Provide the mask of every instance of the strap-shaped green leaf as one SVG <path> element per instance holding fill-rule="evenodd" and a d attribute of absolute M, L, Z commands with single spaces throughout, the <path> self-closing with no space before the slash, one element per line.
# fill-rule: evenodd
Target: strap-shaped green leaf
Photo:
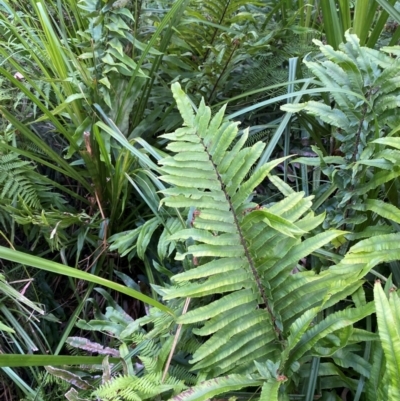
<path fill-rule="evenodd" d="M 374 284 L 374 295 L 377 318 L 378 324 L 379 334 L 386 359 L 386 368 L 388 372 L 389 380 L 389 399 L 392 400 L 400 399 L 400 389 L 399 385 L 400 377 L 400 331 L 398 314 L 399 310 L 394 308 L 399 307 L 400 302 L 397 293 L 393 292 L 390 295 L 390 300 L 388 300 L 379 281 Z"/>
<path fill-rule="evenodd" d="M 397 223 L 400 223 L 400 210 L 395 206 L 377 199 L 368 199 L 365 203 L 366 209 L 372 211 L 380 216 L 385 217 L 383 218 L 389 219 Z"/>

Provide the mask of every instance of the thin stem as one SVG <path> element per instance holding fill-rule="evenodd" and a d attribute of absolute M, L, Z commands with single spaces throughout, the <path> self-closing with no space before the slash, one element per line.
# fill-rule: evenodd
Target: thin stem
<path fill-rule="evenodd" d="M 239 43 L 238 39 L 234 41 L 234 46 L 230 55 L 225 65 L 214 86 L 208 99 L 209 104 L 210 103 L 213 95 L 217 87 L 219 82 L 226 70 L 228 66 Z"/>
<path fill-rule="evenodd" d="M 178 342 L 182 327 L 182 324 L 178 324 L 177 330 L 175 334 L 173 343 L 166 364 L 161 381 L 161 383 L 163 383 L 165 379 L 168 372 L 169 367 L 174 353 Z M 186 298 L 182 313 L 182 315 L 186 314 L 187 311 L 190 303 L 191 298 Z"/>

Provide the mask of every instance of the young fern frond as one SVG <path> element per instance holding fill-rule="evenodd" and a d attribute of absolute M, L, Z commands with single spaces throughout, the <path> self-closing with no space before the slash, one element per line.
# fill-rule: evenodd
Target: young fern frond
<path fill-rule="evenodd" d="M 182 382 L 172 377 L 167 378 L 163 384 L 161 381 L 161 373 L 156 374 L 148 374 L 142 377 L 132 376 L 120 376 L 106 383 L 98 388 L 95 392 L 96 396 L 105 400 L 116 400 L 116 393 L 120 398 L 118 399 L 138 401 L 149 399 L 153 399 L 157 396 L 165 392 L 173 391 L 175 392 L 182 390 L 185 386 Z"/>
<path fill-rule="evenodd" d="M 164 393 L 176 394 L 186 388 L 184 381 L 185 377 L 190 377 L 193 383 L 193 376 L 186 371 L 186 375 L 182 370 L 170 370 L 168 375 L 163 381 L 162 376 L 163 368 L 166 361 L 173 338 L 172 335 L 161 347 L 153 341 L 148 341 L 146 346 L 146 341 L 141 341 L 141 345 L 144 349 L 140 353 L 140 361 L 143 366 L 143 373 L 135 375 L 123 375 L 115 377 L 98 387 L 94 393 L 98 397 L 105 400 L 114 400 L 117 393 L 123 400 L 137 400 L 154 399 L 155 396 Z M 179 376 L 175 375 L 176 372 Z"/>

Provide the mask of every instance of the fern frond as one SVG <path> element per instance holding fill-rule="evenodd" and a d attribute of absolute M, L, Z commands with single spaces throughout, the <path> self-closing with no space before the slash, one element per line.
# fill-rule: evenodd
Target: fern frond
<path fill-rule="evenodd" d="M 36 167 L 29 161 L 21 159 L 19 154 L 11 152 L 7 154 L 0 154 L 0 200 L 7 200 L 7 204 L 17 201 L 23 202 L 25 208 L 37 209 L 41 210 L 44 205 L 59 205 L 63 203 L 62 197 L 53 191 L 50 180 L 43 178 L 35 171 Z"/>
<path fill-rule="evenodd" d="M 184 382 L 188 385 L 193 385 L 197 383 L 197 377 L 188 371 L 187 367 L 180 366 L 178 365 L 174 365 L 170 367 L 169 371 L 168 371 L 170 375 Z"/>
<path fill-rule="evenodd" d="M 352 274 L 357 273 L 361 276 L 367 274 L 372 268 L 380 263 L 394 261 L 400 259 L 400 248 L 399 244 L 400 238 L 400 233 L 393 233 L 395 234 L 377 235 L 363 240 L 354 245 L 340 262 L 330 270 L 335 274 Z"/>
<path fill-rule="evenodd" d="M 5 198 L 13 200 L 21 197 L 27 205 L 36 208 L 40 207 L 40 200 L 36 189 L 32 181 L 32 176 L 30 175 L 34 168 L 30 162 L 20 159 L 19 155 L 15 153 L 10 153 L 5 155 L 0 155 L 0 198 Z"/>
<path fill-rule="evenodd" d="M 116 394 L 123 400 L 141 401 L 142 400 L 151 399 L 165 392 L 172 392 L 176 393 L 186 388 L 183 382 L 170 376 L 163 382 L 161 382 L 162 372 L 149 374 L 140 377 L 134 376 L 119 376 L 100 386 L 94 393 L 98 397 L 105 400 L 115 400 Z"/>
<path fill-rule="evenodd" d="M 174 185 L 162 192 L 167 196 L 161 201 L 169 207 L 196 208 L 189 227 L 178 231 L 169 238 L 173 241 L 188 241 L 187 253 L 177 254 L 177 259 L 191 258 L 195 261 L 205 260 L 194 269 L 176 275 L 171 279 L 178 285 L 163 290 L 164 299 L 171 300 L 178 298 L 200 298 L 221 293 L 219 298 L 206 305 L 195 308 L 178 318 L 177 322 L 183 324 L 204 324 L 199 328 L 194 328 L 193 332 L 200 336 L 210 337 L 196 351 L 191 362 L 195 364 L 194 368 L 221 374 L 228 372 L 251 372 L 255 370 L 254 360 L 261 361 L 279 358 L 285 333 L 296 318 L 310 309 L 321 305 L 321 300 L 327 297 L 330 289 L 332 293 L 344 296 L 358 286 L 335 282 L 334 275 L 315 275 L 312 271 L 294 275 L 290 273 L 299 260 L 344 233 L 340 231 L 329 231 L 303 241 L 301 237 L 323 221 L 323 216 L 314 217 L 307 214 L 311 207 L 311 198 L 304 198 L 304 194 L 291 193 L 288 197 L 268 208 L 255 205 L 251 199 L 254 189 L 281 160 L 276 160 L 263 166 L 247 179 L 247 174 L 262 152 L 265 145 L 257 143 L 250 147 L 244 147 L 246 131 L 241 139 L 231 146 L 237 134 L 236 124 L 223 121 L 223 109 L 212 118 L 209 110 L 202 101 L 195 116 L 192 106 L 178 84 L 173 84 L 173 92 L 184 120 L 185 127 L 164 136 L 172 140 L 167 149 L 177 153 L 160 161 L 163 181 Z M 331 303 L 326 300 L 324 308 Z"/>
<path fill-rule="evenodd" d="M 372 314 L 375 309 L 373 303 L 368 304 L 357 308 L 351 308 L 331 314 L 321 322 L 315 325 L 303 335 L 300 341 L 299 340 L 293 350 L 289 363 L 300 359 L 302 355 L 316 344 L 318 340 L 324 337 L 329 333 L 335 332 L 335 331 L 352 324 Z"/>

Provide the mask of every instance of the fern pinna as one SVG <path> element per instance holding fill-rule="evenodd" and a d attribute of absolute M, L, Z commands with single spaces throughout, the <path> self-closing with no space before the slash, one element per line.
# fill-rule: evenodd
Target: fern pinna
<path fill-rule="evenodd" d="M 170 240 L 186 242 L 187 253 L 177 253 L 176 260 L 191 259 L 194 267 L 172 277 L 174 286 L 163 290 L 165 301 L 180 298 L 198 298 L 191 310 L 177 319 L 178 324 L 194 324 L 193 333 L 206 339 L 192 357 L 193 370 L 201 372 L 203 378 L 214 378 L 227 373 L 232 374 L 232 389 L 240 387 L 240 377 L 248 387 L 247 374 L 260 374 L 266 380 L 270 374 L 275 395 L 279 387 L 298 367 L 298 362 L 326 335 L 347 326 L 371 313 L 374 306 L 368 304 L 334 313 L 319 323 L 309 328 L 318 312 L 335 304 L 358 289 L 362 283 L 353 276 L 335 274 L 329 270 L 316 274 L 311 271 L 292 273 L 298 261 L 343 234 L 342 230 L 330 230 L 312 236 L 307 234 L 322 223 L 324 215 L 316 216 L 310 211 L 312 198 L 293 191 L 277 177 L 268 177 L 286 197 L 282 201 L 263 208 L 250 200 L 253 191 L 282 160 L 276 160 L 262 166 L 246 179 L 250 169 L 260 156 L 264 147 L 264 143 L 242 148 L 247 139 L 246 131 L 235 144 L 231 146 L 238 133 L 236 124 L 223 119 L 224 108 L 212 118 L 210 109 L 202 102 L 196 114 L 178 83 L 171 88 L 184 121 L 184 127 L 163 136 L 171 141 L 167 148 L 176 154 L 160 160 L 163 181 L 172 185 L 164 191 L 163 204 L 173 208 L 186 208 L 190 216 L 187 227 L 171 235 Z M 224 382 L 225 391 L 230 386 Z"/>

